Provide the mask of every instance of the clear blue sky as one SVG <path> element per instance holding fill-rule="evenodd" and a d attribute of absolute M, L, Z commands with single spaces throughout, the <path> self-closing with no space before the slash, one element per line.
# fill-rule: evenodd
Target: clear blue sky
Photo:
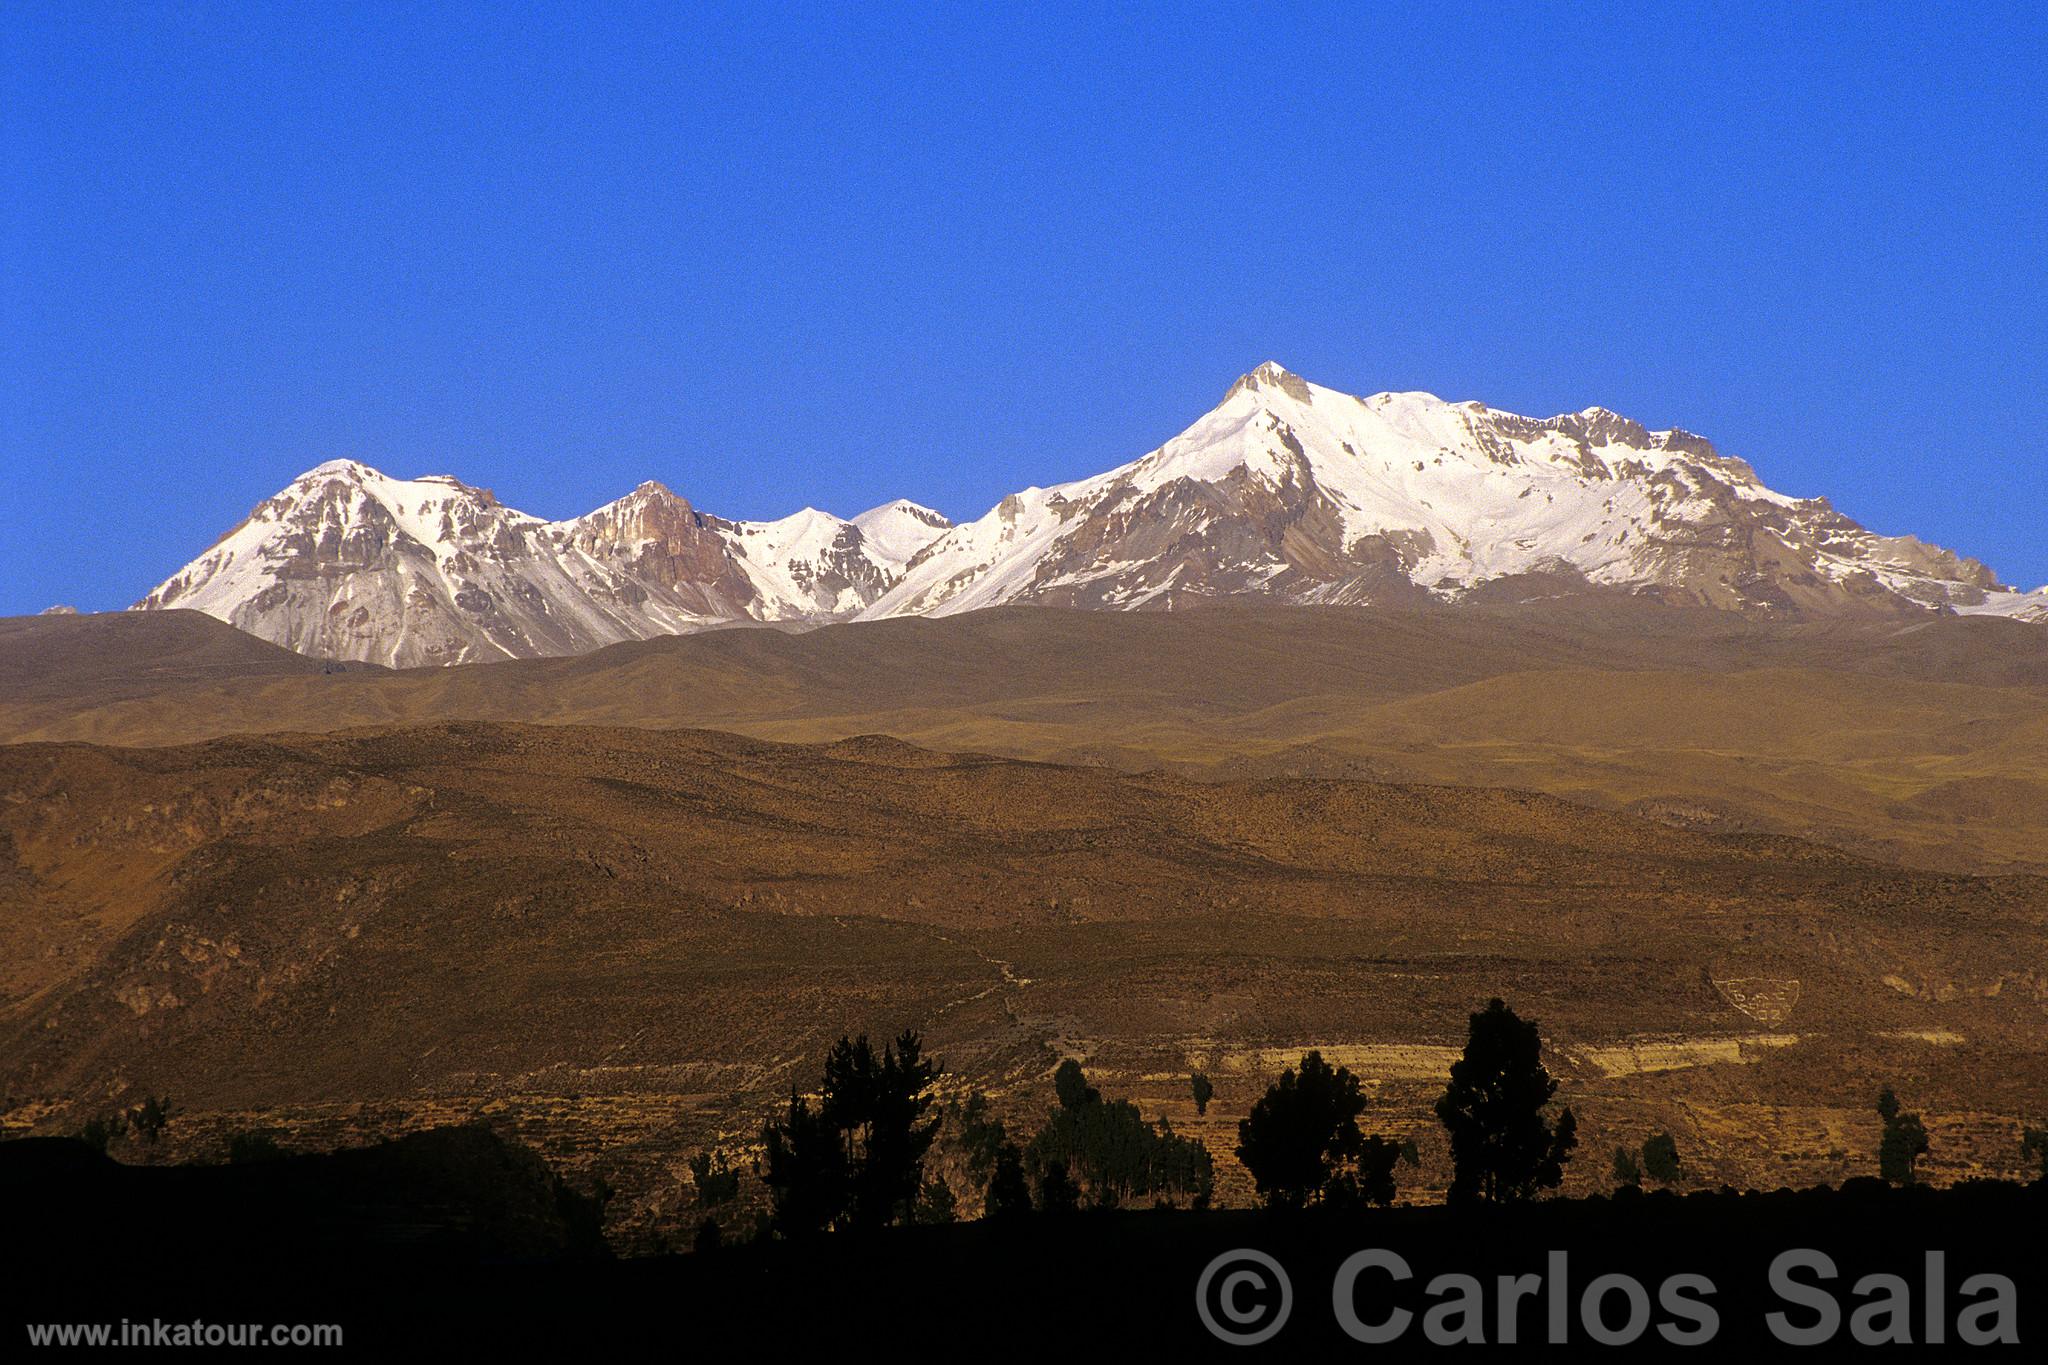
<path fill-rule="evenodd" d="M 2040 5 L 1673 6 L 1225 5 L 1122 18 L 1101 4 L 913 7 L 17 4 L 0 13 L 0 612 L 127 605 L 305 467 L 349 455 L 402 475 L 451 471 L 538 515 L 573 515 L 655 476 L 720 515 L 774 517 L 808 502 L 845 515 L 899 494 L 972 517 L 1012 488 L 1089 474 L 1142 453 L 1203 413 L 1237 374 L 1267 357 L 1342 390 L 1417 388 L 1539 415 L 1596 404 L 1705 433 L 1789 493 L 1827 494 L 1858 519 L 1972 552 L 2028 588 L 2048 580 L 2048 22 Z"/>

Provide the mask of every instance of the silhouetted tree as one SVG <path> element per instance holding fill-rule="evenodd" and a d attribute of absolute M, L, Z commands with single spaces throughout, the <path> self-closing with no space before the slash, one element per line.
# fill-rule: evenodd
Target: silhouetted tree
<path fill-rule="evenodd" d="M 793 1090 L 786 1118 L 764 1128 L 765 1166 L 763 1177 L 772 1192 L 774 1229 L 785 1236 L 801 1236 L 831 1227 L 872 1228 L 910 1216 L 923 1187 L 923 1163 L 939 1124 L 924 1121 L 941 1068 L 923 1058 L 921 1037 L 907 1030 L 877 1055 L 866 1035 L 839 1040 L 827 1053 L 818 1109 Z M 706 1156 L 701 1180 L 720 1178 L 712 1159 Z"/>
<path fill-rule="evenodd" d="M 924 1225 L 942 1225 L 954 1223 L 957 1217 L 957 1200 L 949 1185 L 942 1177 L 935 1176 L 925 1182 L 914 1211 L 914 1222 Z"/>
<path fill-rule="evenodd" d="M 1151 1190 L 1187 1194 L 1194 1209 L 1207 1208 L 1214 1188 L 1213 1159 L 1206 1144 L 1196 1138 L 1183 1138 L 1176 1134 L 1167 1118 L 1162 1115 L 1156 1125 L 1156 1140 L 1146 1145 L 1147 1177 L 1143 1187 L 1132 1192 L 1141 1193 Z"/>
<path fill-rule="evenodd" d="M 1040 1183 L 1039 1209 L 1048 1214 L 1072 1213 L 1079 1208 L 1080 1190 L 1070 1179 L 1064 1162 L 1052 1161 L 1046 1167 Z"/>
<path fill-rule="evenodd" d="M 723 1148 L 693 1153 L 688 1162 L 695 1186 L 695 1199 L 698 1208 L 711 1209 L 727 1204 L 738 1195 L 740 1172 L 732 1166 Z"/>
<path fill-rule="evenodd" d="M 764 1130 L 764 1181 L 771 1192 L 773 1231 L 785 1237 L 800 1237 L 824 1231 L 844 1216 L 849 1197 L 851 1174 L 843 1135 L 829 1119 L 793 1090 L 785 1119 L 780 1123 L 770 1123 Z"/>
<path fill-rule="evenodd" d="M 701 1223 L 693 1240 L 693 1251 L 697 1253 L 715 1252 L 723 1247 L 723 1235 L 721 1227 L 715 1218 L 707 1216 Z"/>
<path fill-rule="evenodd" d="M 128 1128 L 128 1119 L 124 1116 L 110 1116 L 102 1115 L 91 1119 L 81 1127 L 76 1135 L 83 1142 L 101 1152 L 105 1152 L 113 1140 L 122 1135 Z"/>
<path fill-rule="evenodd" d="M 1612 1170 L 1613 1178 L 1617 1186 L 1623 1188 L 1640 1188 L 1644 1175 L 1636 1154 L 1625 1146 L 1618 1146 L 1614 1153 Z"/>
<path fill-rule="evenodd" d="M 1205 1073 L 1197 1072 L 1191 1075 L 1191 1090 L 1199 1115 L 1205 1115 L 1207 1106 L 1214 1094 L 1214 1086 Z"/>
<path fill-rule="evenodd" d="M 1253 1178 L 1257 1191 L 1271 1207 L 1298 1208 L 1324 1199 L 1333 1178 L 1357 1159 L 1365 1142 L 1356 1122 L 1365 1105 L 1356 1079 L 1345 1067 L 1331 1068 L 1316 1050 L 1304 1055 L 1299 1070 L 1287 1069 L 1240 1123 L 1237 1155 Z"/>
<path fill-rule="evenodd" d="M 1884 1123 L 1879 1152 L 1880 1175 L 1885 1180 L 1898 1185 L 1912 1185 L 1916 1180 L 1916 1160 L 1930 1148 L 1928 1136 L 1918 1114 L 1903 1113 L 1896 1096 L 1890 1087 L 1884 1087 L 1876 1107 Z"/>
<path fill-rule="evenodd" d="M 2021 1150 L 2023 1158 L 2029 1158 L 2040 1167 L 2035 1180 L 2048 1184 L 2048 1129 L 2028 1127 L 2023 1132 Z"/>
<path fill-rule="evenodd" d="M 1127 1100 L 1107 1101 L 1089 1084 L 1077 1063 L 1067 1062 L 1058 1071 L 1054 1081 L 1062 1100 L 1024 1152 L 1027 1167 L 1043 1180 L 1053 1162 L 1062 1165 L 1066 1179 L 1087 1192 L 1096 1206 L 1114 1206 L 1147 1194 L 1184 1195 L 1204 1204 L 1213 1186 L 1213 1162 L 1205 1146 L 1197 1140 L 1178 1136 L 1164 1119 L 1148 1125 L 1138 1108 Z"/>
<path fill-rule="evenodd" d="M 1661 1184 L 1672 1184 L 1681 1178 L 1681 1162 L 1674 1138 L 1666 1131 L 1648 1138 L 1642 1146 L 1642 1168 L 1647 1175 Z"/>
<path fill-rule="evenodd" d="M 1541 1040 L 1535 1021 L 1523 1021 L 1497 997 L 1484 1010 L 1470 1016 L 1469 1037 L 1461 1059 L 1453 1064 L 1447 1089 L 1436 1105 L 1437 1116 L 1449 1132 L 1454 1173 L 1448 1196 L 1453 1203 L 1475 1198 L 1496 1202 L 1526 1199 L 1561 1184 L 1563 1167 L 1576 1143 L 1576 1119 L 1569 1107 L 1561 1111 L 1553 1127 L 1544 1113 L 1558 1086 L 1541 1062 Z"/>
<path fill-rule="evenodd" d="M 1088 1084 L 1083 1070 L 1078 1062 L 1070 1058 L 1062 1062 L 1054 1074 L 1055 1093 L 1061 1106 L 1066 1109 L 1076 1109 L 1100 1101 L 1100 1093 Z"/>
<path fill-rule="evenodd" d="M 1386 1207 L 1392 1203 L 1396 1195 L 1395 1167 L 1402 1157 L 1401 1145 L 1375 1135 L 1366 1137 L 1360 1146 L 1356 1162 L 1355 1186 L 1359 1200 L 1365 1204 Z"/>
<path fill-rule="evenodd" d="M 993 1218 L 1008 1218 L 1031 1214 L 1032 1209 L 1031 1197 L 1023 1166 L 1022 1155 L 1014 1143 L 1005 1142 L 998 1150 L 986 1198 L 986 1216 Z"/>
<path fill-rule="evenodd" d="M 1005 1124 L 991 1115 L 986 1095 L 974 1090 L 963 1103 L 948 1102 L 943 1118 L 943 1125 L 949 1141 L 962 1153 L 970 1177 L 984 1188 L 992 1176 L 997 1156 L 1008 1137 Z"/>

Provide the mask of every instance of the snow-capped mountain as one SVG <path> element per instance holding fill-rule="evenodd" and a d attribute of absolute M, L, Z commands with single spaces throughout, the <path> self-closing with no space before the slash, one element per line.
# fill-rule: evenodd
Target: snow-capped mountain
<path fill-rule="evenodd" d="M 1395 603 L 1464 598 L 1494 586 L 1527 595 L 1614 589 L 1737 611 L 1992 613 L 2048 622 L 2048 589 L 2022 594 L 1981 564 L 1913 538 L 1877 536 L 1816 499 L 1791 498 L 1763 486 L 1750 466 L 1684 430 L 1653 431 L 1600 407 L 1540 420 L 1414 392 L 1355 397 L 1317 386 L 1269 362 L 1236 381 L 1220 405 L 1179 436 L 1132 463 L 1079 482 L 1011 494 L 979 520 L 955 526 L 933 510 L 899 499 L 847 520 L 809 508 L 775 522 L 735 522 L 708 515 L 653 481 L 580 518 L 551 523 L 502 506 L 490 493 L 442 475 L 402 481 L 347 460 L 309 470 L 138 605 L 140 609 L 193 608 L 306 654 L 403 666 L 575 653 L 618 642 L 742 621 L 822 621 L 961 612 L 1015 601 L 1101 609 L 1167 609 L 1206 597 L 1251 596 L 1299 604 Z"/>
<path fill-rule="evenodd" d="M 1879 537 L 1832 510 L 1824 499 L 1795 499 L 1767 489 L 1748 465 L 1683 430 L 1655 432 L 1603 408 L 1539 420 L 1419 393 L 1383 393 L 1362 399 L 1317 386 L 1269 362 L 1235 382 L 1220 405 L 1179 436 L 1133 463 L 1072 484 L 1024 490 L 929 543 L 864 617 L 952 613 L 1017 601 L 1095 608 L 1168 608 L 1193 598 L 1252 595 L 1299 603 L 1381 603 L 1466 596 L 1486 583 L 1541 574 L 1541 591 L 1608 587 L 1735 610 L 1956 610 L 2048 618 L 2048 590 L 2026 595 L 2003 586 L 1986 566 L 1908 537 Z"/>
<path fill-rule="evenodd" d="M 810 509 L 768 524 L 729 521 L 705 514 L 657 482 L 581 517 L 552 523 L 500 505 L 491 493 L 444 476 L 399 480 L 355 461 L 334 461 L 303 474 L 137 605 L 142 609 L 193 608 L 305 654 L 402 666 L 579 653 L 613 643 L 741 621 L 821 621 L 849 617 L 881 595 L 922 542 L 951 526 L 936 513 L 899 501 L 862 515 L 875 529 Z"/>

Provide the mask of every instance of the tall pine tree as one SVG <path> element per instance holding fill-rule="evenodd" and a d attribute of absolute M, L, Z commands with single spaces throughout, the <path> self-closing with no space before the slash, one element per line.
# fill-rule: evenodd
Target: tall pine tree
<path fill-rule="evenodd" d="M 1454 1174 L 1448 1196 L 1453 1203 L 1474 1200 L 1503 1202 L 1527 1199 L 1561 1184 L 1563 1167 L 1576 1143 L 1576 1120 L 1569 1107 L 1562 1110 L 1553 1126 L 1544 1114 L 1558 1086 L 1541 1062 L 1541 1039 L 1535 1022 L 1522 1020 L 1497 997 L 1482 1011 L 1471 1015 L 1469 1036 L 1462 1058 L 1452 1065 L 1449 1084 L 1435 1110 L 1450 1135 Z"/>

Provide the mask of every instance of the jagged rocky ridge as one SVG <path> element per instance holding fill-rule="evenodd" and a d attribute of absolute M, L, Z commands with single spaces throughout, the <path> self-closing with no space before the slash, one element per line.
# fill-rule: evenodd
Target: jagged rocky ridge
<path fill-rule="evenodd" d="M 627 640 L 692 631 L 737 621 L 821 621 L 851 617 L 895 583 L 909 554 L 951 525 L 939 514 L 902 500 L 849 521 L 809 509 L 772 523 L 733 522 L 705 514 L 659 483 L 646 482 L 627 496 L 571 521 L 549 522 L 503 506 L 491 493 L 445 476 L 398 480 L 357 462 L 336 460 L 305 473 L 138 605 L 142 609 L 194 608 L 304 654 L 405 666 L 572 654 Z"/>
<path fill-rule="evenodd" d="M 1206 597 L 1248 595 L 1295 603 L 1400 603 L 1487 593 L 1620 590 L 1743 612 L 1986 613 L 2048 621 L 2048 590 L 2022 594 L 1977 562 L 1912 538 L 1875 535 L 1817 499 L 1791 498 L 1763 486 L 1750 466 L 1683 430 L 1655 432 L 1603 408 L 1539 420 L 1414 392 L 1355 397 L 1320 388 L 1269 362 L 1236 381 L 1220 405 L 1178 437 L 1132 463 L 1080 482 L 1012 493 L 981 519 L 957 526 L 918 504 L 898 500 L 848 521 L 810 509 L 771 523 L 731 522 L 703 513 L 655 482 L 574 521 L 544 523 L 444 475 L 405 482 L 345 460 L 308 472 L 138 605 L 195 608 L 303 653 L 404 665 L 574 653 L 614 642 L 741 621 L 820 621 L 958 612 L 1015 601 L 1104 609 L 1167 609 Z"/>

